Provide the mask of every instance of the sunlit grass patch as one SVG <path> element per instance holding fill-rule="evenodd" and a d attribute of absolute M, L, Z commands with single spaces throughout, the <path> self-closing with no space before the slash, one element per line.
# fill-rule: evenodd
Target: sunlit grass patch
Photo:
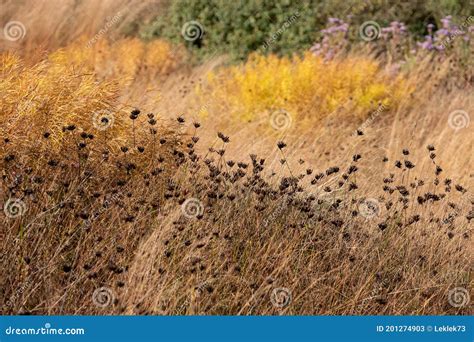
<path fill-rule="evenodd" d="M 208 75 L 208 83 L 200 90 L 201 96 L 222 104 L 222 109 L 229 110 L 233 115 L 244 120 L 254 119 L 266 111 L 274 109 L 284 109 L 292 114 L 296 118 L 308 118 L 315 121 L 325 117 L 335 110 L 347 104 L 351 105 L 350 115 L 360 118 L 366 117 L 372 108 L 382 104 L 389 107 L 396 104 L 405 91 L 404 82 L 400 77 L 392 77 L 382 72 L 377 62 L 373 59 L 361 57 L 349 57 L 343 60 L 325 61 L 321 58 L 308 53 L 301 57 L 281 58 L 274 56 L 253 55 L 243 66 L 232 66 L 218 70 Z"/>

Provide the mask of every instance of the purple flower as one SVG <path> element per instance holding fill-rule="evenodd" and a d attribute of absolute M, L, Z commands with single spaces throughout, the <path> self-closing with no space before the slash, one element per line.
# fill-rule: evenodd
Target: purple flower
<path fill-rule="evenodd" d="M 451 22 L 452 16 L 450 15 L 440 20 L 442 22 L 443 28 L 448 29 L 449 29 L 451 25 Z"/>
<path fill-rule="evenodd" d="M 449 35 L 449 30 L 445 28 L 443 28 L 436 31 L 437 36 L 438 35 L 445 36 Z"/>

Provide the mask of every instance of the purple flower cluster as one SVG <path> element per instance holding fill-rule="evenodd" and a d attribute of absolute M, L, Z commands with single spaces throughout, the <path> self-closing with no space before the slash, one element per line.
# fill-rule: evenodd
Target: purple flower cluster
<path fill-rule="evenodd" d="M 474 26 L 471 25 L 474 19 L 471 15 L 459 26 L 452 23 L 452 15 L 441 19 L 441 27 L 435 31 L 435 25 L 429 23 L 427 26 L 428 33 L 422 41 L 416 43 L 417 47 L 422 50 L 431 51 L 443 51 L 451 44 L 456 37 L 462 37 L 463 41 L 470 42 L 470 36 L 474 31 Z M 323 56 L 326 59 L 332 59 L 336 54 L 347 46 L 349 39 L 349 24 L 343 20 L 338 18 L 329 18 L 327 27 L 321 31 L 322 35 L 322 40 L 311 47 L 310 51 L 319 56 Z M 390 46 L 408 46 L 408 42 L 409 36 L 407 27 L 403 22 L 393 21 L 389 26 L 381 28 L 379 37 Z M 416 53 L 416 50 L 412 50 L 411 53 Z"/>
<path fill-rule="evenodd" d="M 442 27 L 437 30 L 433 32 L 434 26 L 432 23 L 427 26 L 428 30 L 428 34 L 422 42 L 418 42 L 416 45 L 422 49 L 430 51 L 432 50 L 443 51 L 448 46 L 452 43 L 453 39 L 459 36 L 463 38 L 464 41 L 469 41 L 474 27 L 467 25 L 472 21 L 472 17 L 469 17 L 460 27 L 452 23 L 452 16 L 447 16 L 441 20 Z"/>
<path fill-rule="evenodd" d="M 336 52 L 341 50 L 344 45 L 348 42 L 347 35 L 349 28 L 349 24 L 338 18 L 328 18 L 328 25 L 325 29 L 321 30 L 323 37 L 320 43 L 315 44 L 311 47 L 310 51 L 319 56 L 324 56 L 325 59 L 330 59 L 334 56 Z"/>
<path fill-rule="evenodd" d="M 407 28 L 405 24 L 401 22 L 396 21 L 392 21 L 389 26 L 381 29 L 381 37 L 386 40 L 389 39 L 395 39 L 406 36 L 407 34 Z"/>
<path fill-rule="evenodd" d="M 329 18 L 328 23 L 329 21 L 330 26 L 328 28 L 321 31 L 324 34 L 333 35 L 338 33 L 339 32 L 345 33 L 348 31 L 349 25 L 342 20 L 337 18 Z"/>

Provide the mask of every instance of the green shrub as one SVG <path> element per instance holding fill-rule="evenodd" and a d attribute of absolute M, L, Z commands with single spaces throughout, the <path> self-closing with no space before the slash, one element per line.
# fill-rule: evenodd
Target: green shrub
<path fill-rule="evenodd" d="M 322 27 L 326 21 L 318 13 L 315 1 L 305 1 L 298 3 L 290 0 L 270 1 L 251 0 L 247 1 L 236 1 L 202 0 L 190 1 L 178 0 L 171 3 L 167 14 L 159 17 L 142 31 L 142 37 L 149 38 L 160 36 L 170 39 L 175 42 L 183 42 L 201 56 L 212 54 L 230 53 L 234 59 L 243 59 L 252 51 L 260 49 L 264 52 L 269 52 L 281 54 L 288 54 L 298 49 L 309 48 L 316 38 L 317 32 L 316 27 Z M 191 21 L 196 21 L 201 25 L 204 31 L 202 38 L 195 41 L 187 41 L 183 39 L 182 32 L 183 25 Z"/>
<path fill-rule="evenodd" d="M 335 17 L 351 21 L 353 25 L 358 25 L 368 20 L 375 20 L 381 25 L 386 25 L 395 20 L 405 22 L 416 37 L 426 34 L 426 24 L 432 22 L 437 23 L 442 16 L 451 15 L 469 15 L 469 0 L 400 0 L 396 1 L 382 0 L 363 1 L 359 0 L 303 0 L 299 1 L 289 0 L 174 0 L 169 5 L 165 14 L 161 15 L 141 29 L 141 38 L 152 39 L 156 37 L 163 37 L 177 43 L 183 43 L 199 57 L 203 57 L 215 54 L 230 54 L 234 60 L 245 59 L 250 52 L 257 50 L 263 53 L 275 53 L 281 55 L 288 55 L 311 47 L 320 35 L 319 31 L 325 27 L 329 17 Z M 187 23 L 202 28 L 202 35 L 197 33 L 197 39 L 184 40 L 182 31 Z M 359 38 L 355 35 L 352 39 Z"/>

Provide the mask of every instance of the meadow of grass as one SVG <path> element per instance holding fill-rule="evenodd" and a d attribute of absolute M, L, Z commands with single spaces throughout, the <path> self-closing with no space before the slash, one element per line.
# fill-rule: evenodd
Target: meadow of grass
<path fill-rule="evenodd" d="M 0 221 L 0 305 L 2 314 L 130 314 L 181 315 L 199 314 L 282 315 L 472 314 L 473 264 L 472 222 L 474 218 L 472 112 L 472 72 L 456 49 L 448 53 L 418 52 L 401 61 L 380 53 L 380 47 L 355 46 L 328 58 L 305 51 L 292 57 L 254 54 L 240 64 L 228 64 L 225 56 L 215 56 L 199 65 L 181 48 L 161 39 L 145 42 L 121 35 L 115 28 L 95 39 L 84 16 L 83 28 L 37 51 L 30 51 L 38 37 L 18 43 L 17 50 L 5 43 L 0 56 L 0 202 L 3 206 Z M 120 4 L 104 4 L 103 12 L 112 18 Z M 63 13 L 75 12 L 64 4 Z M 84 1 L 79 8 L 92 10 Z M 47 4 L 37 5 L 40 13 Z"/>

